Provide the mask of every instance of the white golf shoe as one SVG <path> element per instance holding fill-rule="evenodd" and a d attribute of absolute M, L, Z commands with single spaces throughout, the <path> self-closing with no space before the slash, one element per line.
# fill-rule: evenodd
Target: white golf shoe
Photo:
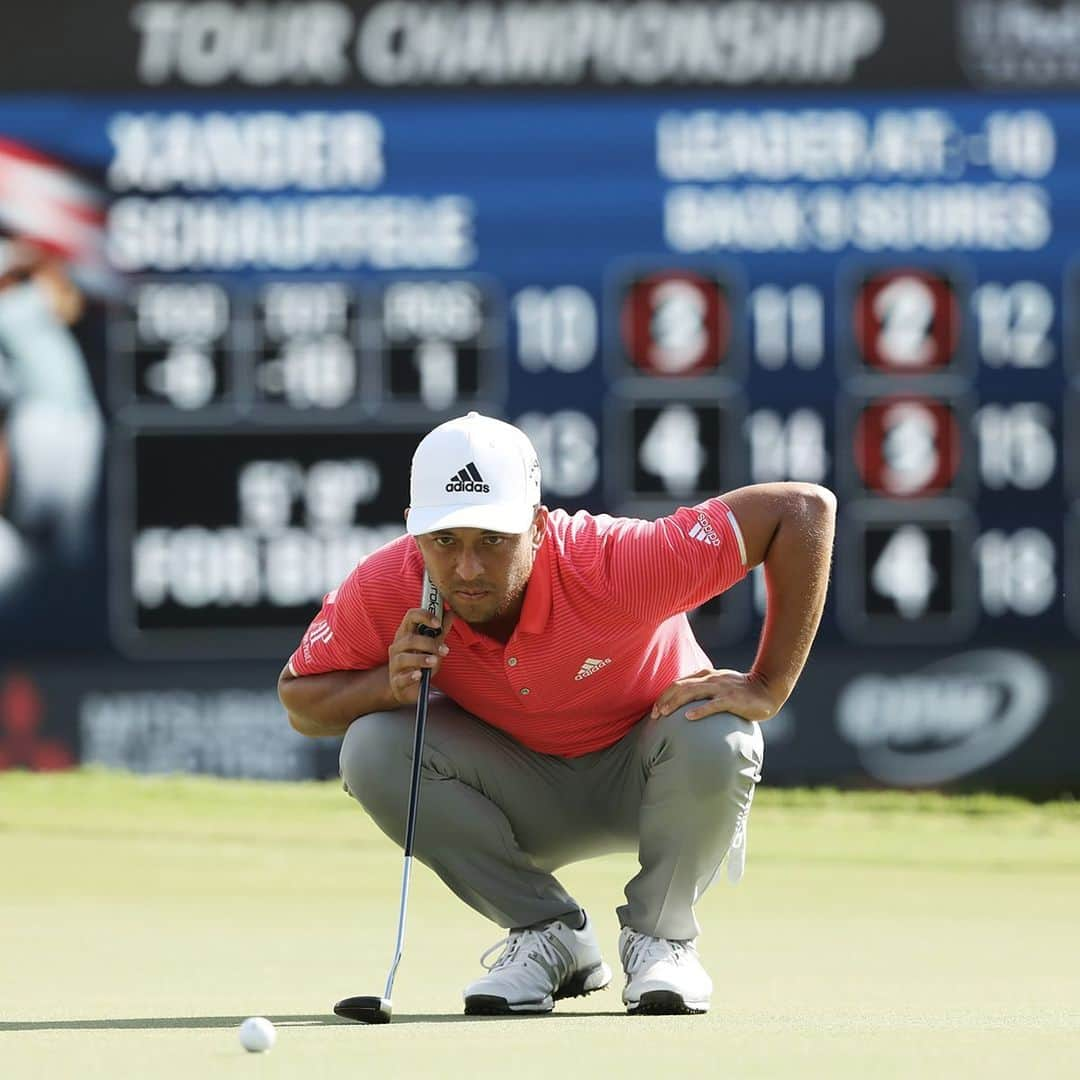
<path fill-rule="evenodd" d="M 620 934 L 619 951 L 626 977 L 623 1000 L 629 1014 L 682 1014 L 707 1012 L 713 987 L 711 980 L 701 964 L 693 942 L 680 942 L 649 936 L 624 927 Z"/>
<path fill-rule="evenodd" d="M 555 1000 L 584 995 L 605 987 L 612 978 L 611 970 L 602 958 L 588 917 L 582 930 L 576 930 L 558 920 L 539 928 L 517 929 L 485 952 L 480 961 L 488 972 L 465 988 L 465 1014 L 543 1013 L 552 1011 Z M 498 948 L 504 948 L 497 960 L 489 967 L 486 961 Z"/>

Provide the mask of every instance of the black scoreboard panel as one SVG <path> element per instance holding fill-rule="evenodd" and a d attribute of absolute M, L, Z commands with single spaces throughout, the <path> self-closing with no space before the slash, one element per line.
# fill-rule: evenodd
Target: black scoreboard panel
<path fill-rule="evenodd" d="M 110 309 L 109 339 L 114 356 L 111 395 L 118 419 L 113 448 L 112 626 L 119 646 L 136 654 L 257 657 L 277 655 L 360 559 L 401 532 L 408 491 L 408 465 L 415 445 L 436 421 L 472 407 L 498 413 L 506 396 L 506 331 L 502 297 L 495 281 L 470 277 L 398 277 L 388 280 L 268 278 L 255 281 L 143 279 Z"/>
<path fill-rule="evenodd" d="M 116 581 L 131 585 L 115 592 L 116 632 L 137 647 L 142 633 L 172 643 L 186 654 L 218 655 L 224 635 L 235 636 L 231 651 L 256 657 L 280 645 L 282 627 L 292 634 L 362 557 L 401 532 L 402 499 L 398 487 L 402 459 L 407 461 L 422 430 L 358 432 L 353 428 L 304 433 L 267 427 L 259 430 L 213 431 L 142 430 L 133 432 L 116 448 L 119 461 L 116 476 L 131 502 L 117 514 L 115 525 L 128 542 L 117 547 Z"/>

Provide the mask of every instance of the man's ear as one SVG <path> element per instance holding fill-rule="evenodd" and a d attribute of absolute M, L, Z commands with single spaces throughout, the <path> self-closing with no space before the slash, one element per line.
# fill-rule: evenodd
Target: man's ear
<path fill-rule="evenodd" d="M 537 550 L 542 544 L 546 530 L 548 511 L 546 507 L 541 505 L 537 509 L 533 522 L 532 547 Z"/>

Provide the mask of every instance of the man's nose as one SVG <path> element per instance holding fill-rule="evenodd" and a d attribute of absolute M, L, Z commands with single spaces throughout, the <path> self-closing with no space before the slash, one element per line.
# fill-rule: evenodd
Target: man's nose
<path fill-rule="evenodd" d="M 455 569 L 458 578 L 463 581 L 472 581 L 481 575 L 483 570 L 482 563 L 474 551 L 465 550 L 458 557 Z"/>

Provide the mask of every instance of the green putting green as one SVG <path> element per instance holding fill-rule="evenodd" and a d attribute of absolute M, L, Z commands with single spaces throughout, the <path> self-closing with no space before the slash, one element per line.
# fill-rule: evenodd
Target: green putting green
<path fill-rule="evenodd" d="M 700 903 L 701 953 L 716 985 L 711 1014 L 697 1017 L 631 1018 L 622 1014 L 619 976 L 604 992 L 560 1004 L 552 1016 L 508 1019 L 462 1017 L 460 990 L 478 971 L 478 957 L 501 933 L 462 905 L 422 866 L 414 872 L 405 954 L 395 988 L 393 1025 L 369 1029 L 337 1019 L 330 1008 L 343 995 L 381 993 L 393 947 L 401 872 L 401 856 L 335 784 L 280 785 L 83 772 L 57 775 L 0 774 L 0 1075 L 9 1080 L 28 1078 L 398 1077 L 845 1077 L 1073 1077 L 1080 1068 L 1080 806 L 979 797 L 760 790 L 751 820 L 747 876 L 737 889 L 719 881 Z M 615 907 L 637 863 L 627 854 L 570 866 L 561 876 L 594 917 L 610 963 L 617 969 Z M 277 1046 L 258 1058 L 241 1049 L 235 1029 L 247 1015 L 266 1015 L 277 1024 Z"/>

